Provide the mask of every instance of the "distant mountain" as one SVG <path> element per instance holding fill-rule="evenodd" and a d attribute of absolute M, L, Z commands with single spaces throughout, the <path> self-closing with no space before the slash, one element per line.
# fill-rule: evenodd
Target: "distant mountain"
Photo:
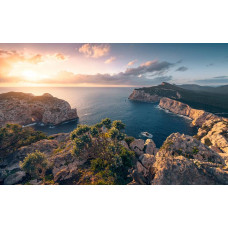
<path fill-rule="evenodd" d="M 131 95 L 130 95 L 129 99 L 135 100 L 146 101 L 157 101 L 163 97 L 167 97 L 187 104 L 194 108 L 206 110 L 206 111 L 216 113 L 228 112 L 228 96 L 224 96 L 226 88 L 226 86 L 221 87 L 217 87 L 217 90 L 212 90 L 216 88 L 209 87 L 208 92 L 204 86 L 201 90 L 201 86 L 195 85 L 189 85 L 188 84 L 188 89 L 175 85 L 164 82 L 160 85 L 151 87 L 146 87 L 135 89 Z M 185 84 L 183 87 L 187 87 Z M 219 92 L 213 92 L 221 90 Z M 189 88 L 192 88 L 191 91 Z M 221 92 L 224 91 L 224 93 Z"/>
<path fill-rule="evenodd" d="M 213 93 L 224 94 L 228 94 L 228 85 L 225 85 L 216 87 L 206 86 L 202 86 L 195 84 L 184 84 L 182 85 L 176 85 L 179 87 L 185 89 L 196 91 L 201 91 Z"/>

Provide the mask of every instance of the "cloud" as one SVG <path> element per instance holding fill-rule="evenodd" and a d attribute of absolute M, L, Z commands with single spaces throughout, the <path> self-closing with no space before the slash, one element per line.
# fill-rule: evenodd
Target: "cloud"
<path fill-rule="evenodd" d="M 195 80 L 194 82 L 200 83 L 203 84 L 227 84 L 228 82 L 228 76 L 217 76 L 215 77 L 210 78 Z"/>
<path fill-rule="evenodd" d="M 136 76 L 140 75 L 140 74 L 149 76 L 153 77 L 153 76 L 165 74 L 171 67 L 175 65 L 175 64 L 167 62 L 166 61 L 160 62 L 156 60 L 152 60 L 154 61 L 148 61 L 135 68 L 127 68 L 125 72 L 121 74 L 125 75 L 124 76 L 128 75 L 132 75 Z"/>
<path fill-rule="evenodd" d="M 28 59 L 29 62 L 35 64 L 42 62 L 43 62 L 43 56 L 39 54 L 38 54 L 36 55 L 35 55 Z"/>
<path fill-rule="evenodd" d="M 127 66 L 131 66 L 135 64 L 137 62 L 136 58 L 135 60 L 131 61 L 127 64 Z"/>
<path fill-rule="evenodd" d="M 55 59 L 62 60 L 66 60 L 67 58 L 68 57 L 61 53 L 56 53 L 54 56 L 57 58 Z"/>
<path fill-rule="evenodd" d="M 55 78 L 42 80 L 41 83 L 65 84 L 86 84 L 109 85 L 152 85 L 160 83 L 164 81 L 168 81 L 172 80 L 172 76 L 168 76 L 164 75 L 174 64 L 166 62 L 160 62 L 156 60 L 152 60 L 154 61 L 149 61 L 142 64 L 138 67 L 134 68 L 127 68 L 124 72 L 120 72 L 115 74 L 96 74 L 92 75 L 82 74 L 75 74 L 71 72 L 63 71 L 58 73 Z"/>
<path fill-rule="evenodd" d="M 110 45 L 106 44 L 86 44 L 82 45 L 79 49 L 79 52 L 83 54 L 87 57 L 98 58 L 105 56 L 109 53 L 110 49 Z"/>
<path fill-rule="evenodd" d="M 164 61 L 153 60 L 142 63 L 140 66 L 132 68 L 126 68 L 125 71 L 112 74 L 107 73 L 103 74 L 76 74 L 72 72 L 62 71 L 55 75 L 49 78 L 42 78 L 35 83 L 46 84 L 82 84 L 105 85 L 134 85 L 138 86 L 143 85 L 152 85 L 160 83 L 163 81 L 168 81 L 172 80 L 172 76 L 167 76 L 168 70 L 176 64 Z M 33 55 L 28 58 L 24 55 L 17 53 L 12 52 L 10 55 L 16 55 L 17 61 L 27 61 L 31 63 L 39 63 L 46 56 L 40 56 L 39 54 Z M 9 76 L 9 74 L 3 74 L 0 70 L 0 81 L 10 83 L 25 82 L 25 78 Z M 0 53 L 0 66 L 2 60 L 6 60 L 8 55 L 9 58 L 9 53 L 1 51 Z M 9 73 L 11 68 L 11 62 L 6 62 L 5 65 L 9 64 L 8 70 L 9 71 L 5 73 Z M 112 56 L 111 58 L 110 58 L 105 61 L 110 62 L 114 60 Z M 59 59 L 64 59 L 62 56 L 58 55 Z M 4 55 L 4 58 L 1 57 Z"/>
<path fill-rule="evenodd" d="M 184 66 L 180 67 L 175 70 L 178 71 L 183 72 L 188 70 L 188 68 Z"/>
<path fill-rule="evenodd" d="M 116 60 L 116 57 L 111 57 L 104 62 L 106 64 L 108 64 Z"/>

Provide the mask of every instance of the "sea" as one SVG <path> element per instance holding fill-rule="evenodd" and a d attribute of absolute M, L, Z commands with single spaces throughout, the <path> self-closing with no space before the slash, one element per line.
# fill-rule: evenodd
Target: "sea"
<path fill-rule="evenodd" d="M 78 124 L 83 124 L 92 125 L 98 123 L 104 118 L 108 117 L 112 120 L 122 120 L 126 125 L 125 133 L 131 137 L 147 139 L 140 133 L 144 132 L 148 132 L 153 135 L 153 139 L 157 146 L 160 147 L 164 141 L 171 133 L 178 132 L 193 136 L 197 131 L 196 127 L 190 127 L 191 120 L 185 117 L 174 114 L 160 108 L 157 103 L 146 103 L 128 100 L 128 98 L 134 88 L 126 87 L 122 88 L 111 87 L 107 88 L 101 87 L 61 87 L 53 88 L 42 87 L 9 88 L 0 88 L 0 93 L 12 91 L 29 93 L 33 93 L 35 95 L 41 95 L 44 93 L 49 93 L 56 97 L 63 99 L 69 102 L 72 108 L 77 108 L 79 119 L 60 124 L 56 126 L 47 126 L 40 124 L 33 125 L 32 127 L 36 129 L 44 132 L 49 135 L 64 132 L 70 132 L 77 127 Z"/>

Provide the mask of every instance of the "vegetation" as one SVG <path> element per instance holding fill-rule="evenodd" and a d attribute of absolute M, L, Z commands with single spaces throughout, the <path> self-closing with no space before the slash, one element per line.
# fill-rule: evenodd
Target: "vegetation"
<path fill-rule="evenodd" d="M 48 165 L 48 162 L 46 157 L 45 154 L 38 151 L 35 152 L 27 155 L 23 161 L 23 162 L 20 163 L 20 167 L 33 178 L 42 179 L 45 181 L 45 173 L 47 169 Z"/>
<path fill-rule="evenodd" d="M 130 171 L 134 164 L 135 154 L 121 145 L 120 141 L 124 140 L 125 135 L 122 131 L 126 126 L 119 120 L 112 123 L 110 119 L 106 118 L 99 123 L 94 126 L 90 127 L 83 125 L 79 125 L 71 134 L 71 138 L 74 143 L 74 147 L 73 151 L 76 156 L 82 159 L 87 156 L 88 160 L 86 168 L 80 169 L 80 173 L 79 184 L 126 184 L 130 182 L 131 178 L 129 177 Z M 100 130 L 104 125 L 108 130 L 107 132 L 103 132 Z M 82 129 L 88 129 L 85 131 Z"/>
<path fill-rule="evenodd" d="M 130 145 L 134 140 L 134 137 L 130 136 L 126 136 L 125 139 L 125 141 L 128 145 L 129 147 Z"/>
<path fill-rule="evenodd" d="M 8 155 L 14 152 L 19 148 L 23 146 L 29 145 L 32 143 L 39 141 L 39 140 L 47 138 L 47 136 L 43 133 L 42 132 L 33 130 L 32 128 L 26 127 L 23 128 L 21 125 L 15 124 L 7 124 L 6 126 L 0 129 L 0 158 L 3 158 Z"/>
<path fill-rule="evenodd" d="M 157 95 L 162 97 L 166 97 L 180 101 L 189 105 L 193 108 L 207 110 L 205 111 L 212 112 L 227 112 L 228 108 L 228 96 L 224 96 L 223 94 L 213 93 L 215 92 L 195 91 L 181 88 L 175 85 L 173 85 L 168 83 L 164 83 L 161 85 L 156 86 L 140 88 L 139 90 L 142 90 L 152 95 Z M 180 94 L 181 97 L 178 96 L 177 93 Z"/>

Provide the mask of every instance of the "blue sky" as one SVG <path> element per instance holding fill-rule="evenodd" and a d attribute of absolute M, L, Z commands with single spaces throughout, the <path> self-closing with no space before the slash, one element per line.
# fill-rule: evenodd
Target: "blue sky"
<path fill-rule="evenodd" d="M 163 81 L 179 84 L 186 83 L 195 83 L 203 85 L 217 85 L 228 84 L 228 44 L 0 44 L 0 82 L 2 86 L 21 86 L 26 85 L 44 86 L 48 85 L 57 86 L 63 85 L 70 86 L 145 86 L 156 85 Z"/>

